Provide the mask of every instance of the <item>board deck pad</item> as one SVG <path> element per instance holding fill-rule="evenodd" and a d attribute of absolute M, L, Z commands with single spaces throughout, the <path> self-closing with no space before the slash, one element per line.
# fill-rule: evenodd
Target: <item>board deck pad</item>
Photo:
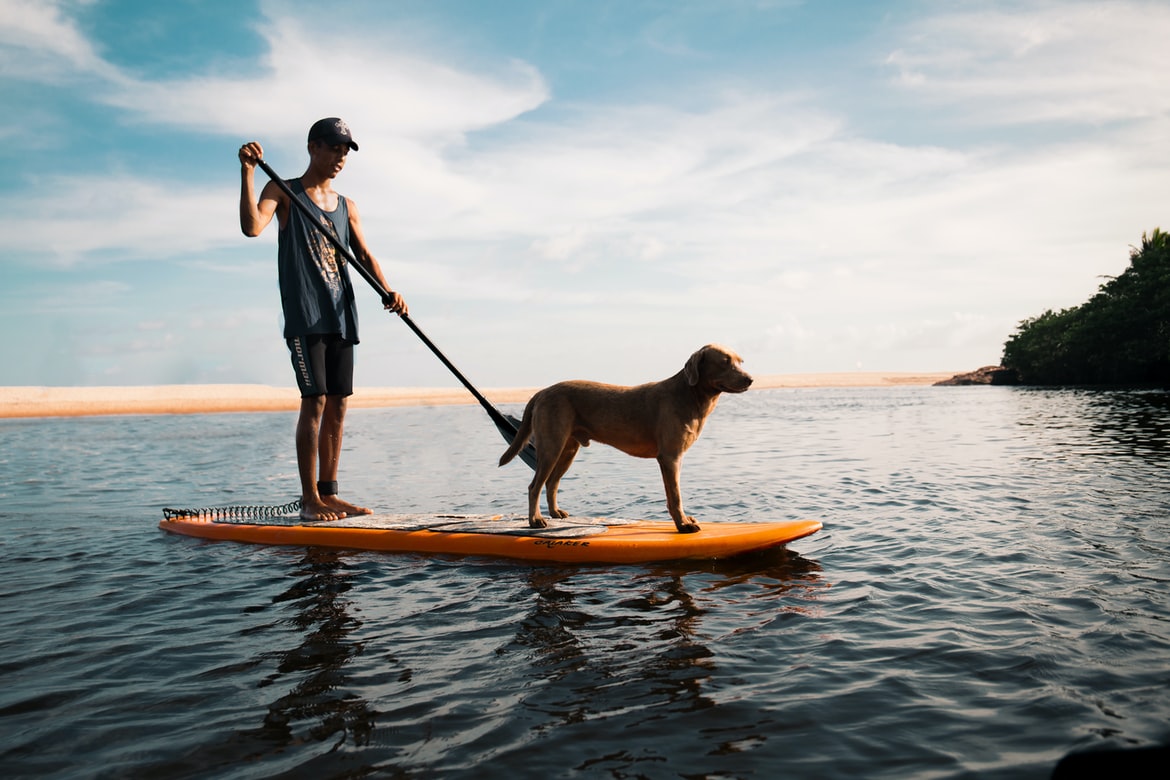
<path fill-rule="evenodd" d="M 382 513 L 330 521 L 304 521 L 293 515 L 258 518 L 168 514 L 158 527 L 171 533 L 207 539 L 275 545 L 316 546 L 390 552 L 487 556 L 554 562 L 632 563 L 690 559 L 719 559 L 778 547 L 821 530 L 821 522 L 813 520 L 774 522 L 702 522 L 700 532 L 680 535 L 672 522 L 599 517 L 573 517 L 562 520 L 550 519 L 548 528 L 530 528 L 525 514 L 394 514 Z"/>
<path fill-rule="evenodd" d="M 508 534 L 541 537 L 558 537 L 571 538 L 605 533 L 609 526 L 626 525 L 637 521 L 607 518 L 573 518 L 571 522 L 551 521 L 548 528 L 531 528 L 524 515 L 458 514 L 372 514 L 333 521 L 304 521 L 294 515 L 271 517 L 260 520 L 236 518 L 214 519 L 216 523 L 266 525 L 347 528 L 407 531 L 430 531 L 440 533 Z"/>

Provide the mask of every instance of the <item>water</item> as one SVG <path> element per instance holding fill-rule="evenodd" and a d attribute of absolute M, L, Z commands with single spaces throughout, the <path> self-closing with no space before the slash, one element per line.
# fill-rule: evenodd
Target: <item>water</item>
<path fill-rule="evenodd" d="M 341 777 L 814 777 L 818 778 L 1047 777 L 1058 757 L 1073 750 L 1170 742 L 1170 396 L 1163 393 L 1058 391 L 982 387 L 766 391 L 725 398 L 683 465 L 684 500 L 700 522 L 818 517 L 826 529 L 781 553 L 731 562 L 582 567 L 212 543 L 166 534 L 156 529 L 162 507 L 284 502 L 296 496 L 291 414 L 241 414 L 0 421 L 0 764 L 8 777 L 336 778 Z M 343 493 L 385 511 L 523 511 L 527 468 L 494 466 L 505 444 L 478 406 L 352 411 L 341 478 Z M 665 518 L 657 466 L 595 445 L 583 451 L 562 487 L 563 505 L 583 513 Z"/>

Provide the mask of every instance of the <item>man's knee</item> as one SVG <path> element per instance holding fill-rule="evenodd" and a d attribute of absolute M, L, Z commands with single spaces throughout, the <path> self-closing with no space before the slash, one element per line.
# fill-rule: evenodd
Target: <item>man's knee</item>
<path fill-rule="evenodd" d="M 317 420 L 321 417 L 327 406 L 327 396 L 323 395 L 313 395 L 309 396 L 302 396 L 301 401 L 300 410 L 302 417 L 307 416 L 311 416 Z"/>
<path fill-rule="evenodd" d="M 339 420 L 343 418 L 347 409 L 348 396 L 342 395 L 327 395 L 323 397 L 323 415 L 328 418 Z"/>

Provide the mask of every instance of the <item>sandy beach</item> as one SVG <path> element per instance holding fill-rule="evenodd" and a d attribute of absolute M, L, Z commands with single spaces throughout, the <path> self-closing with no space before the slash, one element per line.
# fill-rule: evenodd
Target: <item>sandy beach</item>
<path fill-rule="evenodd" d="M 0 418 L 52 417 L 130 414 L 174 414 L 285 411 L 297 410 L 300 398 L 295 388 L 279 388 L 261 385 L 166 385 L 157 386 L 50 387 L 36 386 L 0 387 Z M 843 372 L 837 373 L 775 375 L 757 377 L 752 391 L 774 389 L 915 386 L 925 386 L 953 376 L 954 372 L 921 373 L 889 372 Z M 476 403 L 471 394 L 460 386 L 437 388 L 357 388 L 350 400 L 350 408 L 368 408 Z M 485 388 L 480 391 L 494 404 L 524 403 L 538 388 Z"/>

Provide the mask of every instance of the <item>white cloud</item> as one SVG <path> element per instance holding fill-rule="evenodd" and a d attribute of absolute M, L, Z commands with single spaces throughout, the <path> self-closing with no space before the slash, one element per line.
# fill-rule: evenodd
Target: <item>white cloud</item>
<path fill-rule="evenodd" d="M 6 250 L 22 254 L 47 254 L 55 264 L 70 265 L 90 259 L 94 253 L 116 251 L 119 258 L 130 260 L 167 254 L 192 253 L 236 242 L 241 236 L 236 219 L 237 190 L 214 190 L 145 179 L 125 173 L 102 175 L 41 177 L 35 181 L 31 197 L 24 190 L 0 195 L 0 228 Z"/>
<path fill-rule="evenodd" d="M 934 14 L 910 25 L 908 40 L 889 56 L 888 63 L 899 71 L 899 82 L 907 89 L 958 109 L 964 122 L 1022 123 L 1027 122 L 1062 122 L 1091 124 L 1164 115 L 1170 108 L 1170 90 L 1166 90 L 1166 75 L 1170 70 L 1170 49 L 1165 42 L 1170 23 L 1170 6 L 1163 2 L 1043 2 L 1021 7 L 990 6 L 967 12 Z"/>
<path fill-rule="evenodd" d="M 47 0 L 0 0 L 0 68 L 7 78 L 20 78 L 38 81 L 58 81 L 84 74 L 91 74 L 117 81 L 119 73 L 99 56 L 92 45 L 63 10 L 64 3 Z"/>
<path fill-rule="evenodd" d="M 369 235 L 400 241 L 520 241 L 537 255 L 579 268 L 591 257 L 664 258 L 682 268 L 709 263 L 711 255 L 742 268 L 834 263 L 839 268 L 881 259 L 886 269 L 926 267 L 939 256 L 1012 257 L 1010 237 L 1092 229 L 1068 215 L 1116 203 L 1113 180 L 1137 175 L 1104 143 L 1065 146 L 1023 157 L 1010 148 L 964 150 L 885 143 L 850 135 L 845 121 L 800 98 L 743 90 L 718 96 L 702 112 L 666 106 L 595 105 L 563 108 L 553 115 L 520 118 L 549 99 L 546 84 L 529 66 L 519 66 L 502 80 L 469 73 L 350 34 L 344 44 L 310 37 L 302 22 L 288 17 L 269 25 L 270 56 L 255 76 L 240 80 L 207 77 L 133 85 L 113 100 L 151 122 L 234 134 L 242 140 L 253 127 L 297 154 L 282 174 L 299 173 L 306 112 L 296 95 L 332 94 L 363 144 L 344 175 L 346 191 L 362 202 Z M 235 239 L 234 224 L 222 212 L 235 193 L 190 190 L 124 176 L 52 182 L 53 200 L 26 211 L 51 222 L 50 245 L 64 257 L 103 248 L 155 247 L 164 236 L 182 234 L 188 247 Z M 1049 51 L 1055 38 L 1091 46 L 1080 55 L 1091 62 L 1115 48 L 1113 35 L 1102 35 L 1100 13 L 1079 6 L 1063 16 L 1046 7 L 1025 17 L 1025 38 L 1014 39 L 1006 12 L 938 17 L 917 24 L 926 51 L 967 52 L 956 57 L 979 66 L 959 69 L 920 53 L 915 61 L 923 72 L 945 71 L 947 89 L 972 94 L 984 89 L 984 70 L 1010 72 L 1010 63 Z M 1118 5 L 1107 19 L 1130 31 L 1135 5 Z M 122 195 L 117 203 L 104 196 L 113 187 Z M 474 132 L 487 126 L 497 128 L 488 138 Z M 1087 88 L 1075 77 L 1066 89 Z M 222 225 L 213 237 L 202 225 Z M 960 45 L 967 29 L 974 44 Z"/>
<path fill-rule="evenodd" d="M 284 16 L 274 19 L 264 28 L 269 52 L 253 71 L 242 77 L 201 75 L 182 79 L 133 83 L 105 100 L 155 124 L 240 136 L 262 132 L 268 137 L 302 148 L 309 123 L 322 116 L 341 115 L 354 129 L 356 139 L 390 139 L 399 144 L 423 143 L 427 147 L 461 142 L 465 133 L 504 122 L 539 106 L 548 96 L 547 87 L 533 67 L 515 60 L 490 75 L 460 70 L 435 59 L 410 53 L 376 36 L 363 37 L 359 29 L 334 34 L 312 27 L 312 20 Z"/>

